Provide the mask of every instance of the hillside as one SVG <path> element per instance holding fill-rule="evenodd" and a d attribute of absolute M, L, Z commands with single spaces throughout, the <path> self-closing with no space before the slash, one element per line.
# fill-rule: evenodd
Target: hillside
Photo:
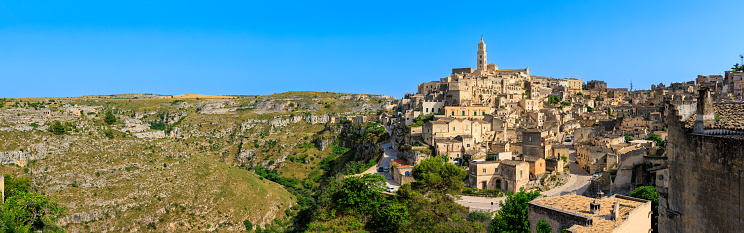
<path fill-rule="evenodd" d="M 0 113 L 0 172 L 30 177 L 37 192 L 56 197 L 67 208 L 58 224 L 69 231 L 117 231 L 130 229 L 179 231 L 208 230 L 245 230 L 243 220 L 248 220 L 255 226 L 277 230 L 288 227 L 302 207 L 296 203 L 309 196 L 301 194 L 319 183 L 321 176 L 328 176 L 329 164 L 343 167 L 345 163 L 331 163 L 334 159 L 350 160 L 371 160 L 375 152 L 367 149 L 345 148 L 331 139 L 332 145 L 320 145 L 323 135 L 335 139 L 341 131 L 327 127 L 325 121 L 334 117 L 375 115 L 388 104 L 388 97 L 356 94 L 305 92 L 290 92 L 271 95 L 227 99 L 189 98 L 162 98 L 158 96 L 94 97 L 7 99 Z M 108 125 L 106 114 L 111 111 L 116 122 Z"/>

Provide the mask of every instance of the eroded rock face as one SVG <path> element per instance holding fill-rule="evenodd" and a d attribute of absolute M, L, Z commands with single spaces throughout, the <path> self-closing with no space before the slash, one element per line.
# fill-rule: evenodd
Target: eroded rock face
<path fill-rule="evenodd" d="M 0 152 L 0 164 L 13 164 L 24 167 L 29 161 L 35 159 L 35 156 L 30 153 L 26 151 L 13 151 L 9 152 Z"/>
<path fill-rule="evenodd" d="M 235 158 L 238 163 L 248 163 L 253 160 L 253 158 L 255 155 L 254 151 L 251 149 L 246 149 L 245 142 L 241 142 L 241 146 L 242 148 Z"/>
<path fill-rule="evenodd" d="M 332 146 L 336 143 L 336 141 L 335 137 L 320 137 L 316 139 L 316 145 L 320 151 L 323 151 L 328 148 Z"/>
<path fill-rule="evenodd" d="M 165 138 L 166 136 L 164 131 L 155 131 L 151 132 L 137 133 L 133 134 L 133 135 L 138 138 Z"/>

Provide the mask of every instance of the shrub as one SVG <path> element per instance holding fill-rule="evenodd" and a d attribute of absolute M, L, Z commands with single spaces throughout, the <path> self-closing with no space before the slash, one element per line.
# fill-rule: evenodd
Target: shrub
<path fill-rule="evenodd" d="M 467 218 L 468 221 L 478 221 L 480 222 L 487 221 L 491 220 L 493 215 L 489 212 L 485 211 L 477 210 L 476 211 L 470 212 Z"/>
<path fill-rule="evenodd" d="M 249 231 L 253 229 L 253 225 L 250 221 L 246 219 L 246 220 L 243 221 L 243 223 L 247 231 Z"/>
<path fill-rule="evenodd" d="M 56 119 L 53 123 L 52 122 L 48 128 L 48 132 L 49 131 L 56 135 L 61 135 L 66 133 L 66 128 L 57 120 Z"/>
<path fill-rule="evenodd" d="M 110 129 L 105 130 L 103 131 L 104 135 L 110 139 L 113 139 L 115 135 L 114 136 L 114 131 Z"/>
<path fill-rule="evenodd" d="M 111 111 L 107 111 L 105 115 L 104 121 L 108 124 L 110 125 L 116 122 L 117 120 L 115 116 Z"/>

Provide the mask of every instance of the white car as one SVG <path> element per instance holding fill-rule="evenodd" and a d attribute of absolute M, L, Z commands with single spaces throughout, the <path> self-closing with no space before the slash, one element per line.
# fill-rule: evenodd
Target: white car
<path fill-rule="evenodd" d="M 395 189 L 392 187 L 387 187 L 387 192 L 392 192 L 390 193 L 395 192 Z"/>

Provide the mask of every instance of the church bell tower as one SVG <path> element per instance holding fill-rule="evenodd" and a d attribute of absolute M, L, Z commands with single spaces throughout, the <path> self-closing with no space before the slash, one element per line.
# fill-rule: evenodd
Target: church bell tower
<path fill-rule="evenodd" d="M 478 45 L 477 60 L 477 70 L 486 71 L 487 57 L 486 49 L 486 45 L 484 42 L 482 37 L 481 36 L 481 40 Z"/>

